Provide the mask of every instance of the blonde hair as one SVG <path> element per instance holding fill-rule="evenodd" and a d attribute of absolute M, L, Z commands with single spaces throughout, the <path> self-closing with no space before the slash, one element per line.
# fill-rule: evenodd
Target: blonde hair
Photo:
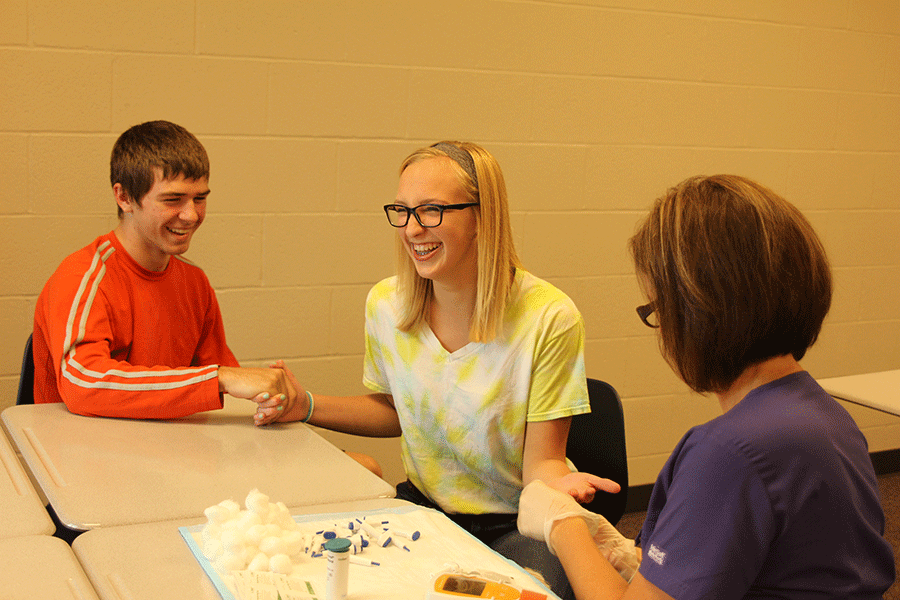
<path fill-rule="evenodd" d="M 434 145 L 451 145 L 465 152 L 473 159 L 476 177 L 475 181 L 460 163 L 439 147 L 430 146 L 415 151 L 404 160 L 400 168 L 400 175 L 411 164 L 424 160 L 442 158 L 449 160 L 469 202 L 478 202 L 479 206 L 473 208 L 476 216 L 477 266 L 476 304 L 470 327 L 470 341 L 485 342 L 495 338 L 501 325 L 513 283 L 514 269 L 521 266 L 513 242 L 505 183 L 499 164 L 488 151 L 474 143 L 453 141 L 445 141 Z M 402 308 L 399 329 L 405 332 L 418 328 L 425 322 L 432 297 L 432 282 L 419 275 L 403 241 L 398 236 L 398 286 Z"/>
<path fill-rule="evenodd" d="M 661 352 L 679 376 L 696 392 L 720 392 L 726 390 L 748 367 L 770 358 L 789 354 L 799 361 L 817 338 L 831 302 L 832 286 L 830 267 L 823 246 L 809 222 L 797 208 L 767 188 L 749 179 L 732 175 L 688 178 L 657 200 L 629 243 L 638 276 L 642 278 L 659 320 Z"/>

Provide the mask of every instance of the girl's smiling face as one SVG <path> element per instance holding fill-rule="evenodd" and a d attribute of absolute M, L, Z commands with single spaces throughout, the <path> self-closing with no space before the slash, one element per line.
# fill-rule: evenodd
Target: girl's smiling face
<path fill-rule="evenodd" d="M 477 278 L 477 224 L 475 211 L 478 206 L 464 209 L 444 211 L 442 223 L 436 227 L 423 228 L 411 213 L 406 226 L 397 229 L 398 234 L 412 259 L 420 276 L 440 284 L 450 286 L 475 285 Z M 460 183 L 451 159 L 442 157 L 423 159 L 411 164 L 401 173 L 396 202 L 410 208 L 426 204 L 446 205 L 471 202 Z"/>

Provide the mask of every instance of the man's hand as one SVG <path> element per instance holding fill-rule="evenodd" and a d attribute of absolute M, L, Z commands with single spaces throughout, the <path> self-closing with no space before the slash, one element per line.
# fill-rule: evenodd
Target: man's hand
<path fill-rule="evenodd" d="M 298 392 L 283 369 L 267 368 L 245 368 L 220 366 L 218 371 L 219 383 L 219 390 L 235 397 L 253 400 L 262 408 L 266 409 L 266 418 L 261 420 L 257 418 L 256 423 L 261 425 L 275 420 L 279 415 L 288 410 L 297 402 Z M 258 408 L 257 414 L 261 414 Z"/>

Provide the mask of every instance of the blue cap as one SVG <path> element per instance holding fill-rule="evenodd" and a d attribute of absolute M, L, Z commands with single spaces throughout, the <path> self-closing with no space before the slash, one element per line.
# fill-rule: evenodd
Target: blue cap
<path fill-rule="evenodd" d="M 329 540 L 324 543 L 324 549 L 329 551 L 336 552 L 348 552 L 351 546 L 350 540 L 343 538 L 335 538 Z"/>

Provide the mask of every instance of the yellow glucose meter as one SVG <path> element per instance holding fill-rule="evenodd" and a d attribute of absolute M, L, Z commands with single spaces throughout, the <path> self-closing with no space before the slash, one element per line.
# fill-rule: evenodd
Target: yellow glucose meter
<path fill-rule="evenodd" d="M 471 575 L 466 575 L 458 573 L 442 573 L 435 578 L 427 596 L 425 600 L 459 600 L 465 598 L 471 599 L 476 598 L 502 600 L 546 600 L 547 596 L 542 593 L 519 589 L 510 585 Z"/>

